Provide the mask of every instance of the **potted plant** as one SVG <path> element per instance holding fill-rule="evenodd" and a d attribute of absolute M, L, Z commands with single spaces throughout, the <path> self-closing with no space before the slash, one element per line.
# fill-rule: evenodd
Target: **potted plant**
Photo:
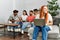
<path fill-rule="evenodd" d="M 48 2 L 47 7 L 48 5 L 49 13 L 53 16 L 55 16 L 60 13 L 59 12 L 58 10 L 60 10 L 60 8 L 57 2 L 59 0 L 53 0 L 49 1 L 46 2 Z"/>
<path fill-rule="evenodd" d="M 55 18 L 56 14 L 58 16 L 57 14 L 59 14 L 59 11 L 57 10 L 60 10 L 60 8 L 57 2 L 59 0 L 53 0 L 49 1 L 46 2 L 48 2 L 47 7 L 48 5 L 49 13 L 52 15 L 53 19 L 53 23 L 54 25 L 58 25 L 59 26 L 59 30 L 60 30 L 60 18 Z M 60 33 L 60 32 L 59 32 L 59 33 Z"/>

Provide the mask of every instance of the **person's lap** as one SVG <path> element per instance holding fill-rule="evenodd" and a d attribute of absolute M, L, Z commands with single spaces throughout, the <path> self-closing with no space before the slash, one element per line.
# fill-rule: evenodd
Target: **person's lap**
<path fill-rule="evenodd" d="M 39 32 L 42 32 L 43 35 L 43 32 L 47 32 L 51 29 L 47 26 L 42 26 L 44 27 L 37 26 L 34 28 L 33 35 L 33 39 L 36 39 L 37 40 L 37 35 L 38 37 Z M 46 34 L 46 36 L 47 36 L 47 35 Z"/>
<path fill-rule="evenodd" d="M 20 28 L 22 26 L 22 22 L 17 22 L 14 24 L 20 24 L 17 26 L 8 26 L 8 29 L 13 29 L 11 28 L 17 29 L 19 25 L 21 25 Z"/>
<path fill-rule="evenodd" d="M 28 26 L 30 25 L 30 22 L 23 22 L 22 27 L 23 30 Z"/>

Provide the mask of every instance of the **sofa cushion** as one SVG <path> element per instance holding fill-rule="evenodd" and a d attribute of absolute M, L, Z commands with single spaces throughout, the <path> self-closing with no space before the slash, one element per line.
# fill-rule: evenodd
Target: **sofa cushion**
<path fill-rule="evenodd" d="M 48 40 L 60 40 L 59 38 L 48 38 Z M 37 38 L 37 40 L 42 40 L 42 38 Z"/>
<path fill-rule="evenodd" d="M 53 25 L 52 28 L 52 30 L 48 32 L 48 38 L 58 38 L 59 34 L 59 27 L 55 25 Z M 39 36 L 43 36 L 42 35 L 40 31 Z"/>
<path fill-rule="evenodd" d="M 58 38 L 59 34 L 59 27 L 55 25 L 53 25 L 52 28 L 52 30 L 47 33 L 49 33 L 48 36 L 50 38 Z"/>

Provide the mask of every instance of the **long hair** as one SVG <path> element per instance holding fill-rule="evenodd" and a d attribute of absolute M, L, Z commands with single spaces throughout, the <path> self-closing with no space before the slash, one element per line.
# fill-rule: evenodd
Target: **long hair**
<path fill-rule="evenodd" d="M 44 5 L 43 5 L 40 10 L 40 18 L 45 17 L 45 21 L 47 24 L 48 18 L 48 11 L 47 12 L 44 17 L 44 11 L 43 11 L 45 6 L 46 7 L 48 6 Z M 48 8 L 46 9 L 48 10 Z"/>
<path fill-rule="evenodd" d="M 26 10 L 24 10 L 22 11 L 26 13 L 26 15 L 28 15 Z"/>

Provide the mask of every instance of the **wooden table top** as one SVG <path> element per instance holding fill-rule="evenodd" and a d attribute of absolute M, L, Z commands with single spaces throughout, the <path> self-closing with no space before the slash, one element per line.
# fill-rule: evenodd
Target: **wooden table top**
<path fill-rule="evenodd" d="M 0 25 L 4 25 L 11 26 L 18 26 L 18 24 L 10 23 L 0 23 Z"/>

